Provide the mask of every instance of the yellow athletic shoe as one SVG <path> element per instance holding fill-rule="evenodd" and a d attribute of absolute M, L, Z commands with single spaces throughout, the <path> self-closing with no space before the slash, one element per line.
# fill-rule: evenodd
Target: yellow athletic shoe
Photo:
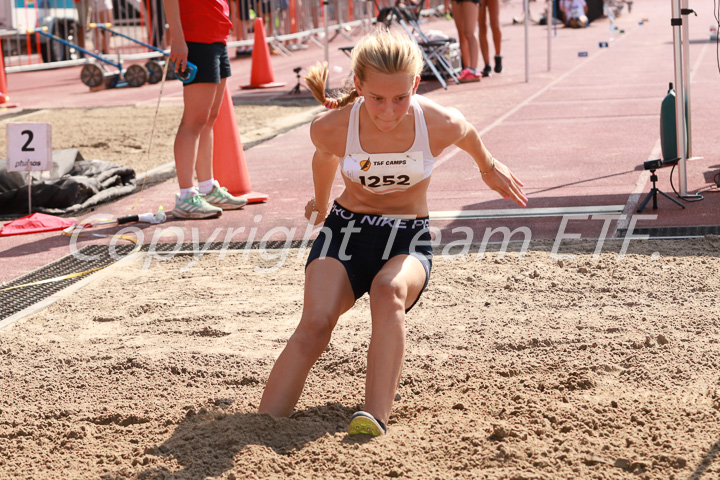
<path fill-rule="evenodd" d="M 381 421 L 377 420 L 369 413 L 363 411 L 359 411 L 352 415 L 348 428 L 348 432 L 350 435 L 363 434 L 377 436 L 385 435 L 387 432 L 386 426 Z"/>

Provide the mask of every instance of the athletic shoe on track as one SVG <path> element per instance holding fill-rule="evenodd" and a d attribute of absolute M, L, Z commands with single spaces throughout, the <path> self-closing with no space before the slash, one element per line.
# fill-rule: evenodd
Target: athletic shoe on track
<path fill-rule="evenodd" d="M 377 436 L 385 435 L 387 432 L 385 425 L 381 421 L 377 420 L 369 413 L 363 411 L 359 411 L 352 415 L 348 428 L 348 432 L 350 435 L 363 434 Z"/>
<path fill-rule="evenodd" d="M 502 56 L 496 56 L 494 57 L 495 63 L 494 71 L 497 73 L 501 73 L 503 68 L 502 65 Z"/>
<path fill-rule="evenodd" d="M 204 196 L 205 201 L 211 205 L 222 209 L 223 210 L 229 210 L 240 209 L 248 203 L 247 199 L 243 197 L 237 197 L 228 193 L 227 188 L 220 186 L 216 180 L 212 191 Z"/>
<path fill-rule="evenodd" d="M 209 204 L 202 195 L 197 193 L 187 195 L 182 201 L 179 195 L 176 195 L 176 199 L 175 208 L 170 212 L 174 217 L 184 219 L 201 219 L 218 217 L 222 215 L 222 209 Z"/>
<path fill-rule="evenodd" d="M 463 70 L 458 78 L 459 83 L 479 82 L 481 77 L 478 75 L 474 73 L 468 68 L 467 68 Z"/>
<path fill-rule="evenodd" d="M 492 67 L 489 65 L 485 65 L 485 66 L 481 73 L 482 77 L 488 77 L 492 75 Z"/>

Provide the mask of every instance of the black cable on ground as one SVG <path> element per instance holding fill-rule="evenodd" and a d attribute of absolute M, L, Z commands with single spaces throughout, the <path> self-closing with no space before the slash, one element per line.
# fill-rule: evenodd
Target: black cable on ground
<path fill-rule="evenodd" d="M 673 191 L 677 197 L 684 201 L 689 203 L 698 202 L 705 198 L 700 194 L 707 193 L 720 193 L 720 188 L 716 189 L 704 190 L 699 191 L 695 194 L 683 196 L 680 195 L 675 188 L 673 182 L 673 173 L 677 164 L 673 164 L 670 174 L 670 184 Z M 714 181 L 716 185 L 720 185 L 720 172 L 714 176 Z"/>

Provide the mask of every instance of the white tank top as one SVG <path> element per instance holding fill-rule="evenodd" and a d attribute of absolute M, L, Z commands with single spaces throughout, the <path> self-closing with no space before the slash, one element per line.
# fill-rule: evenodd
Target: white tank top
<path fill-rule="evenodd" d="M 385 194 L 403 191 L 427 178 L 431 175 L 435 158 L 430 150 L 427 127 L 421 107 L 413 95 L 410 102 L 414 112 L 415 136 L 412 146 L 405 152 L 393 153 L 371 154 L 364 151 L 360 143 L 359 132 L 359 126 L 360 108 L 364 100 L 363 96 L 353 104 L 349 120 L 345 154 L 340 161 L 340 168 L 343 175 L 352 181 L 360 184 L 368 191 L 378 194 Z"/>

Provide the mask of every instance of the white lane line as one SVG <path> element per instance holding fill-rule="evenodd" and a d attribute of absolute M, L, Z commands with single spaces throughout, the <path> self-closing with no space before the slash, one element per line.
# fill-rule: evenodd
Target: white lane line
<path fill-rule="evenodd" d="M 623 217 L 615 224 L 615 231 L 612 232 L 610 236 L 615 238 L 618 230 L 627 229 L 631 218 L 640 203 L 640 199 L 650 178 L 650 172 L 647 170 L 643 170 L 639 176 L 622 212 Z M 650 154 L 647 159 L 650 160 L 662 157 L 661 156 L 661 144 L 659 136 Z"/>
<path fill-rule="evenodd" d="M 708 48 L 711 44 L 711 42 L 706 42 L 703 46 L 700 52 L 697 56 L 697 58 L 691 70 L 690 75 L 690 83 L 692 83 L 698 70 L 699 70 L 705 55 Z"/>
<path fill-rule="evenodd" d="M 509 218 L 529 218 L 552 217 L 559 217 L 567 215 L 596 215 L 619 214 L 623 211 L 624 205 L 605 205 L 601 206 L 565 207 L 532 208 L 512 209 L 476 210 L 442 211 L 430 212 L 430 220 L 482 219 Z"/>
<path fill-rule="evenodd" d="M 608 51 L 608 49 L 604 49 L 589 57 L 586 61 L 580 63 L 542 88 L 534 94 L 530 96 L 502 115 L 490 124 L 478 132 L 481 138 L 498 126 L 511 116 L 556 85 L 581 68 L 588 65 L 589 62 Z M 436 169 L 456 154 L 461 151 L 458 147 L 453 146 L 447 151 L 434 161 L 434 169 Z"/>

